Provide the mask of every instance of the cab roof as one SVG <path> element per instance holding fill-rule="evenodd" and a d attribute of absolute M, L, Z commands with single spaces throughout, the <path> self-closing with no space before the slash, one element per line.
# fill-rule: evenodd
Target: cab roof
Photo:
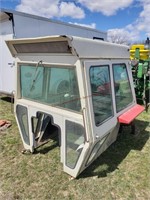
<path fill-rule="evenodd" d="M 122 59 L 127 58 L 129 59 L 129 47 L 125 45 L 116 44 L 107 42 L 106 41 L 96 40 L 71 36 L 66 36 L 55 35 L 57 36 L 52 36 L 33 38 L 18 39 L 8 40 L 6 42 L 13 56 L 17 57 L 17 55 L 21 54 L 25 55 L 34 54 L 63 54 L 72 55 L 76 56 L 80 58 L 102 58 L 107 59 L 105 58 L 112 59 L 118 58 Z"/>

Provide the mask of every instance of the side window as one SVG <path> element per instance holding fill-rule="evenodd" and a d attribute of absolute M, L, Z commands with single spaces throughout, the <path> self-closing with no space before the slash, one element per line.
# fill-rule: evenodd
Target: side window
<path fill-rule="evenodd" d="M 111 88 L 110 77 L 109 66 L 107 65 L 103 65 L 105 66 L 91 66 L 90 71 L 90 80 L 92 96 L 93 108 L 94 112 L 95 122 L 96 126 L 98 126 L 103 122 L 109 118 L 113 116 L 112 96 Z"/>
<path fill-rule="evenodd" d="M 122 110 L 128 106 L 132 101 L 133 99 L 130 84 L 127 69 L 125 64 L 113 64 L 114 81 L 115 92 L 116 106 L 117 112 L 121 111 Z"/>

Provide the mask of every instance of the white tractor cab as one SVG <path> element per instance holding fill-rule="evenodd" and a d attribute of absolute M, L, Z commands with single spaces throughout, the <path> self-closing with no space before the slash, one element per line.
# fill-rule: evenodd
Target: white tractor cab
<path fill-rule="evenodd" d="M 61 163 L 62 161 L 64 171 L 74 177 L 76 177 L 116 140 L 119 129 L 121 123 L 130 124 L 138 114 L 139 114 L 145 109 L 141 106 L 136 104 L 136 101 L 129 58 L 129 50 L 127 46 L 119 45 L 101 41 L 68 36 L 51 36 L 47 37 L 24 39 L 18 39 L 6 41 L 12 55 L 16 57 L 16 77 L 15 114 L 23 143 L 25 149 L 31 152 L 40 145 L 55 136 L 59 136 Z"/>

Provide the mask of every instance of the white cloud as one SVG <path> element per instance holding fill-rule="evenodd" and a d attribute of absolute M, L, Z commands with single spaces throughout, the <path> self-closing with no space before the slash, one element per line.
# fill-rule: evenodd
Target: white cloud
<path fill-rule="evenodd" d="M 100 12 L 107 16 L 110 16 L 115 14 L 119 9 L 123 9 L 128 7 L 132 4 L 134 0 L 117 0 L 119 1 L 113 0 L 104 0 L 106 1 L 98 0 L 78 0 L 78 2 L 82 4 L 82 5 L 90 10 L 90 11 L 95 12 Z"/>
<path fill-rule="evenodd" d="M 85 17 L 85 15 L 84 10 L 77 6 L 72 2 L 65 2 L 58 0 L 21 0 L 21 2 L 16 8 L 16 10 L 28 13 L 45 17 L 49 18 L 58 17 L 70 17 L 78 19 L 81 19 Z"/>
<path fill-rule="evenodd" d="M 140 14 L 139 19 L 138 18 L 136 22 L 138 30 L 141 31 L 145 31 L 148 37 L 149 36 L 150 38 L 150 0 L 141 0 L 141 2 L 143 5 L 143 10 Z"/>
<path fill-rule="evenodd" d="M 74 3 L 70 2 L 71 3 L 67 2 L 69 3 L 65 2 L 63 2 L 61 3 L 59 9 L 60 7 L 60 16 L 69 16 L 73 18 L 80 19 L 85 17 L 84 11 L 79 7 L 77 7 Z"/>

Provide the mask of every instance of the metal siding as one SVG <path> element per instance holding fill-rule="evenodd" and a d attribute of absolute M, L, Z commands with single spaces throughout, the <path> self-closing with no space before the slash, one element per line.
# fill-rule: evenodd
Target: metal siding
<path fill-rule="evenodd" d="M 102 32 L 98 32 L 97 30 L 91 29 L 87 29 L 83 27 L 76 26 L 70 25 L 72 24 L 58 23 L 51 21 L 33 18 L 26 16 L 22 16 L 14 14 L 13 16 L 14 16 L 16 38 L 22 38 L 37 37 L 41 36 L 58 35 L 70 35 L 88 38 L 92 38 L 93 40 L 93 37 L 104 38 L 105 41 L 106 39 L 106 33 Z"/>
<path fill-rule="evenodd" d="M 39 20 L 40 34 L 40 36 L 56 35 L 69 35 L 83 37 L 87 38 L 100 37 L 104 38 L 105 41 L 106 39 L 106 35 L 107 34 L 98 32 L 93 29 L 94 30 L 85 29 L 82 27 L 72 26 L 68 24 L 63 24 L 51 22 L 46 22 Z"/>
<path fill-rule="evenodd" d="M 39 24 L 38 20 L 23 16 L 16 15 L 12 15 L 14 16 L 15 30 L 15 37 L 18 38 L 23 38 L 36 37 L 40 35 L 39 32 Z"/>

